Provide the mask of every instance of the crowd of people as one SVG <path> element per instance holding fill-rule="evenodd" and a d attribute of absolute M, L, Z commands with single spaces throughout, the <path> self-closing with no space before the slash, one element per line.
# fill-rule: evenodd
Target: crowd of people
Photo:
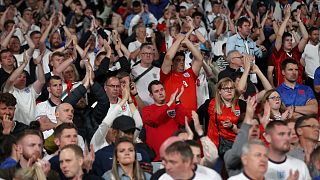
<path fill-rule="evenodd" d="M 320 88 L 320 47 L 319 42 L 320 0 L 115 0 L 5 0 L 0 3 L 0 179 L 11 180 L 48 179 L 133 180 L 183 180 L 192 179 L 199 180 L 214 179 L 247 180 L 251 179 L 298 180 L 320 180 L 320 160 L 318 104 Z"/>

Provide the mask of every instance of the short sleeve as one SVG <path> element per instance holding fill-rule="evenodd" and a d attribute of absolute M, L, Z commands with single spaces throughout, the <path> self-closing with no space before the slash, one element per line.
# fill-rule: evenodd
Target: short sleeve
<path fill-rule="evenodd" d="M 314 85 L 320 85 L 320 67 L 318 67 L 315 72 L 314 77 Z"/>

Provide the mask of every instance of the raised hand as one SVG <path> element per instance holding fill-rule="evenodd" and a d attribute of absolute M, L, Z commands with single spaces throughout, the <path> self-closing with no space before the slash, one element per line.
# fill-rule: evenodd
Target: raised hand
<path fill-rule="evenodd" d="M 189 117 L 185 116 L 185 128 L 188 135 L 188 139 L 187 137 L 188 140 L 192 140 L 194 136 L 194 135 L 188 123 L 188 118 Z"/>
<path fill-rule="evenodd" d="M 199 136 L 201 136 L 205 133 L 204 132 L 200 123 L 199 120 L 198 114 L 194 111 L 192 111 L 192 117 L 194 124 L 195 130 Z"/>
<path fill-rule="evenodd" d="M 35 163 L 36 166 L 40 167 L 46 176 L 47 176 L 49 172 L 51 169 L 51 163 L 50 165 L 49 161 L 40 159 L 37 159 L 37 161 Z"/>
<path fill-rule="evenodd" d="M 298 180 L 299 178 L 299 171 L 297 170 L 294 171 L 290 169 L 288 178 L 286 179 L 289 180 Z"/>
<path fill-rule="evenodd" d="M 301 16 L 301 10 L 297 9 L 297 15 L 294 17 L 297 22 L 301 21 L 300 14 Z"/>
<path fill-rule="evenodd" d="M 251 124 L 251 121 L 254 115 L 256 108 L 257 104 L 256 100 L 256 96 L 251 97 L 250 95 L 247 100 L 246 112 L 245 117 L 246 117 L 244 121 L 246 121 L 246 123 Z"/>
<path fill-rule="evenodd" d="M 34 59 L 34 64 L 39 65 L 37 64 L 42 64 L 43 56 L 44 56 L 44 52 L 40 52 L 40 53 L 36 59 Z"/>
<path fill-rule="evenodd" d="M 178 95 L 176 96 L 175 101 L 179 101 L 181 96 L 182 96 L 182 95 L 184 91 L 184 86 L 182 85 L 181 89 Z"/>
<path fill-rule="evenodd" d="M 169 106 L 171 106 L 175 100 L 176 98 L 176 96 L 178 92 L 178 88 L 177 87 L 176 91 L 171 94 L 169 102 L 166 104 Z"/>
<path fill-rule="evenodd" d="M 270 114 L 271 108 L 269 102 L 265 102 L 264 106 L 264 110 L 263 115 L 260 119 L 260 123 L 263 125 L 264 129 L 266 126 L 270 121 Z"/>
<path fill-rule="evenodd" d="M 94 148 L 92 144 L 90 144 L 90 152 L 87 147 L 86 149 L 85 147 L 85 150 L 83 162 L 83 168 L 87 170 L 88 173 L 92 168 L 93 163 L 95 159 L 95 157 Z"/>
<path fill-rule="evenodd" d="M 3 132 L 1 133 L 6 134 L 10 134 L 10 133 L 12 130 L 15 124 L 13 121 L 13 120 L 10 119 L 9 115 L 4 114 L 2 120 L 1 124 L 2 122 Z"/>
<path fill-rule="evenodd" d="M 286 6 L 285 4 L 284 11 L 285 18 L 290 18 L 291 14 L 291 7 L 288 3 Z"/>

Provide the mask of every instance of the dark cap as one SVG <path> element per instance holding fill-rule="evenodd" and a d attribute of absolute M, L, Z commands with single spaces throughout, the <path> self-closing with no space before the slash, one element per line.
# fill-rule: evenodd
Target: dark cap
<path fill-rule="evenodd" d="M 136 128 L 135 126 L 135 122 L 133 118 L 129 116 L 127 116 L 123 115 L 118 117 L 113 121 L 112 128 L 114 129 L 124 131 L 131 130 Z"/>

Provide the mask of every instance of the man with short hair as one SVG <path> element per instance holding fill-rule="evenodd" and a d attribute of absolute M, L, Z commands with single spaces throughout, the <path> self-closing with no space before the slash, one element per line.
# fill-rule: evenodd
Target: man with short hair
<path fill-rule="evenodd" d="M 252 179 L 257 180 L 265 180 L 264 175 L 268 168 L 268 151 L 264 144 L 264 143 L 259 140 L 250 140 L 250 141 L 243 145 L 242 150 L 241 160 L 243 165 L 243 172 L 235 176 L 230 177 L 229 180 L 248 180 Z"/>
<path fill-rule="evenodd" d="M 319 122 L 316 115 L 308 115 L 306 116 L 302 116 L 297 119 L 295 125 L 295 130 L 298 137 L 300 146 L 290 151 L 288 154 L 294 157 L 303 161 L 307 164 L 309 164 L 311 160 L 310 158 L 312 158 L 310 156 L 313 151 L 318 145 L 319 133 L 320 127 Z M 310 174 L 314 174 L 317 173 L 312 171 L 316 169 L 310 169 L 309 167 L 310 173 Z"/>
<path fill-rule="evenodd" d="M 145 105 L 149 105 L 155 102 L 153 100 L 149 94 L 146 90 L 151 81 L 160 79 L 160 68 L 153 66 L 152 63 L 154 59 L 155 53 L 152 45 L 151 44 L 143 43 L 140 48 L 140 52 L 141 62 L 133 66 L 132 69 L 131 73 L 133 77 L 133 81 L 137 84 L 136 85 L 139 95 L 143 101 Z"/>
<path fill-rule="evenodd" d="M 193 154 L 191 149 L 189 145 L 185 142 L 181 141 L 177 141 L 172 144 L 165 150 L 164 161 L 163 160 L 165 167 L 166 171 L 167 172 L 158 179 L 161 180 L 182 179 L 206 180 L 212 179 L 213 177 L 195 172 L 194 173 L 193 166 Z"/>
<path fill-rule="evenodd" d="M 70 144 L 65 146 L 61 149 L 59 156 L 60 167 L 62 172 L 68 180 L 69 179 L 76 179 L 91 180 L 93 179 L 98 180 L 102 179 L 101 177 L 90 174 L 84 173 L 82 169 L 84 162 L 84 158 L 82 149 L 78 146 L 74 144 Z"/>
<path fill-rule="evenodd" d="M 192 19 L 188 16 L 188 23 L 191 28 L 187 34 L 187 35 L 182 34 L 178 34 L 175 41 L 169 49 L 166 54 L 160 72 L 160 80 L 163 84 L 167 94 L 172 94 L 178 89 L 183 85 L 186 92 L 182 95 L 181 100 L 187 110 L 188 115 L 191 117 L 191 111 L 197 109 L 196 92 L 196 82 L 201 68 L 203 63 L 202 60 L 203 58 L 200 51 L 195 48 L 188 38 L 191 33 L 194 29 Z M 181 44 L 185 44 L 192 54 L 194 58 L 191 63 L 191 67 L 185 70 L 185 62 L 186 58 L 184 52 L 177 52 Z M 165 100 L 169 101 L 170 97 L 168 95 Z"/>
<path fill-rule="evenodd" d="M 15 117 L 19 121 L 25 124 L 29 125 L 31 121 L 35 120 L 36 99 L 41 93 L 42 88 L 45 83 L 44 73 L 42 66 L 42 55 L 39 55 L 34 61 L 37 66 L 37 80 L 32 84 L 28 86 L 27 81 L 27 77 L 28 73 L 24 69 L 29 62 L 30 59 L 25 52 L 24 55 L 24 59 L 22 64 L 18 68 L 13 71 L 8 79 L 5 84 L 3 92 L 10 92 L 16 97 L 17 101 L 17 109 Z"/>
<path fill-rule="evenodd" d="M 298 23 L 300 31 L 302 34 L 302 38 L 295 41 L 299 41 L 296 46 L 293 46 L 293 39 L 292 34 L 288 32 L 284 32 L 290 19 L 291 13 L 290 9 L 290 5 L 286 5 L 283 10 L 285 16 L 283 21 L 276 34 L 276 39 L 274 48 L 272 50 L 272 54 L 270 57 L 268 64 L 268 79 L 273 87 L 276 87 L 285 81 L 282 75 L 281 63 L 286 59 L 290 58 L 294 59 L 297 63 L 298 67 L 298 73 L 297 82 L 302 83 L 304 73 L 303 68 L 300 62 L 301 54 L 304 50 L 309 38 L 308 33 L 303 23 L 300 19 L 300 13 L 294 17 Z M 274 79 L 276 80 L 274 83 Z"/>
<path fill-rule="evenodd" d="M 61 178 L 64 179 L 65 177 L 60 168 L 59 163 L 59 153 L 61 153 L 62 148 L 63 148 L 68 145 L 73 144 L 73 145 L 77 145 L 81 148 L 79 144 L 78 131 L 76 127 L 73 123 L 63 123 L 61 124 L 55 128 L 53 136 L 54 136 L 54 143 L 57 145 L 58 149 L 52 158 L 51 157 L 49 161 L 51 164 L 51 168 L 57 172 L 58 172 Z M 92 149 L 91 151 L 93 152 L 89 153 L 92 157 L 94 152 Z M 93 159 L 92 159 L 91 163 L 95 160 Z M 87 163 L 89 162 L 84 162 Z"/>
<path fill-rule="evenodd" d="M 269 144 L 268 153 L 269 162 L 268 160 L 268 169 L 265 175 L 265 179 L 286 179 L 293 174 L 295 175 L 296 179 L 303 180 L 311 179 L 308 168 L 304 162 L 291 156 L 287 155 L 290 149 L 290 130 L 286 122 L 282 121 L 270 121 L 267 125 L 265 129 L 265 133 L 264 137 Z"/>
<path fill-rule="evenodd" d="M 42 160 L 42 155 L 43 141 L 42 136 L 40 131 L 34 130 L 29 129 L 22 132 L 18 135 L 17 136 L 17 144 L 22 150 L 22 154 L 19 161 L 17 165 L 13 167 L 1 170 L 0 171 L 0 178 L 7 179 L 13 179 L 15 173 L 18 169 L 25 168 L 31 166 L 35 163 L 40 164 L 41 169 L 42 169 L 47 177 L 48 180 L 50 179 L 54 180 L 55 179 L 59 179 L 57 173 L 51 170 L 50 169 L 50 164 L 48 161 Z"/>
<path fill-rule="evenodd" d="M 250 22 L 248 18 L 246 17 L 242 17 L 237 20 L 237 34 L 234 35 L 229 38 L 226 44 L 226 51 L 227 55 L 231 50 L 238 50 L 241 54 L 245 54 L 253 56 L 262 57 L 262 49 L 256 46 L 256 44 L 249 36 L 251 32 L 250 26 Z"/>
<path fill-rule="evenodd" d="M 8 93 L 0 93 L 0 123 L 1 121 L 0 128 L 0 136 L 7 134 L 10 134 L 15 135 L 23 131 L 28 128 L 28 126 L 20 122 L 14 120 L 15 109 L 16 103 L 17 105 L 16 99 L 12 94 Z"/>
<path fill-rule="evenodd" d="M 308 31 L 309 35 L 309 40 L 304 49 L 304 51 L 302 55 L 300 60 L 301 64 L 305 67 L 305 71 L 307 76 L 305 83 L 307 85 L 313 88 L 314 84 L 313 82 L 315 74 L 316 69 L 320 66 L 319 48 L 319 29 L 315 27 L 311 27 Z"/>
<path fill-rule="evenodd" d="M 2 91 L 3 87 L 3 86 L 8 78 L 9 78 L 10 74 L 13 72 L 16 67 L 15 66 L 15 61 L 13 56 L 11 52 L 7 49 L 4 49 L 0 51 L 0 62 L 1 66 L 0 71 L 0 91 Z"/>
<path fill-rule="evenodd" d="M 284 82 L 281 84 L 276 88 L 280 95 L 282 102 L 286 105 L 284 106 L 288 107 L 292 106 L 294 114 L 293 113 L 294 117 L 299 117 L 303 115 L 317 114 L 318 112 L 318 104 L 316 99 L 311 88 L 308 86 L 303 85 L 298 83 L 297 81 L 298 77 L 298 64 L 295 59 L 288 58 L 290 59 L 285 59 L 281 64 L 282 75 L 284 76 Z"/>
<path fill-rule="evenodd" d="M 178 95 L 178 89 L 170 96 L 170 99 L 167 103 L 166 98 L 166 92 L 162 83 L 158 80 L 154 80 L 149 84 L 148 88 L 150 95 L 154 100 L 154 104 L 148 105 L 150 106 L 145 106 L 142 110 L 142 118 L 144 126 L 146 130 L 146 143 L 155 151 L 157 156 L 155 160 L 160 160 L 159 147 L 160 149 L 161 144 L 177 130 L 178 130 L 179 126 L 183 126 L 185 123 L 186 110 L 180 101 L 180 97 L 181 97 L 184 91 L 183 86 L 180 91 Z M 161 134 L 158 133 L 161 132 Z"/>
<path fill-rule="evenodd" d="M 36 118 L 39 122 L 44 135 L 44 139 L 45 139 L 53 133 L 53 129 L 52 132 L 47 132 L 44 130 L 49 130 L 54 128 L 55 124 L 57 123 L 56 119 L 55 110 L 58 105 L 61 104 L 61 97 L 63 89 L 62 84 L 62 79 L 58 76 L 53 75 L 55 76 L 50 76 L 50 80 L 47 84 L 47 89 L 50 95 L 49 99 L 43 102 L 37 104 L 36 109 Z"/>
<path fill-rule="evenodd" d="M 246 95 L 252 95 L 256 93 L 256 90 L 254 84 L 250 80 L 248 77 L 250 69 L 251 69 L 250 64 L 252 60 L 249 56 L 243 55 L 238 50 L 234 49 L 229 51 L 226 59 L 229 64 L 225 69 L 218 74 L 218 81 L 222 79 L 223 78 L 228 77 L 232 79 L 235 79 L 238 74 L 240 75 L 241 73 L 241 77 L 244 81 L 244 83 L 239 83 L 242 84 L 240 90 L 237 86 L 237 88 L 240 92 L 241 93 L 246 93 Z M 242 74 L 241 69 L 242 67 L 246 67 L 243 69 L 247 72 L 243 73 Z"/>
<path fill-rule="evenodd" d="M 57 106 L 55 112 L 57 123 L 54 128 L 58 127 L 60 124 L 67 123 L 73 123 L 74 112 L 74 108 L 68 103 L 61 103 L 61 104 Z M 52 154 L 56 152 L 59 148 L 55 143 L 54 140 L 54 136 L 53 134 L 49 134 L 51 135 L 46 139 L 45 140 L 44 147 L 46 150 L 48 154 Z M 78 135 L 77 134 L 78 140 L 78 145 L 83 149 L 85 148 L 85 144 L 82 136 Z"/>

